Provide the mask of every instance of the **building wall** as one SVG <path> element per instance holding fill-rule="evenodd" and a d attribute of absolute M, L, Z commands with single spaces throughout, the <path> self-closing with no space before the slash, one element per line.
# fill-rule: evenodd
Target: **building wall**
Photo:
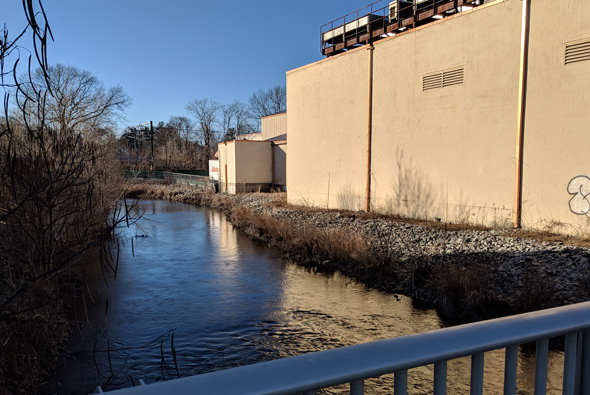
<path fill-rule="evenodd" d="M 287 146 L 286 142 L 281 143 L 275 143 L 272 147 L 274 151 L 274 168 L 273 183 L 277 186 L 283 187 L 287 184 L 286 180 L 286 176 Z"/>
<path fill-rule="evenodd" d="M 270 142 L 259 142 L 243 140 L 234 141 L 236 164 L 236 183 L 241 184 L 270 184 L 272 180 L 272 161 L 271 156 L 272 154 Z"/>
<path fill-rule="evenodd" d="M 368 68 L 367 50 L 361 49 L 315 63 L 287 73 L 287 105 L 288 111 L 287 126 L 289 142 L 289 154 L 287 158 L 288 198 L 290 203 L 357 210 L 362 208 L 361 201 L 364 191 L 364 173 L 366 145 L 367 97 L 367 72 Z"/>
<path fill-rule="evenodd" d="M 236 165 L 235 142 L 228 142 L 218 144 L 220 172 L 219 190 L 222 192 L 236 194 Z"/>
<path fill-rule="evenodd" d="M 287 113 L 281 113 L 261 118 L 261 128 L 262 140 L 270 139 L 287 133 Z"/>
<path fill-rule="evenodd" d="M 412 217 L 445 219 L 454 222 L 509 224 L 512 219 L 514 188 L 514 168 L 521 26 L 521 1 L 506 1 L 479 8 L 376 45 L 374 53 L 374 93 L 372 161 L 372 207 L 377 210 Z M 423 90 L 424 77 L 442 72 L 463 69 L 463 83 L 430 90 Z"/>
<path fill-rule="evenodd" d="M 238 140 L 219 144 L 219 191 L 232 194 L 246 192 L 269 191 L 274 181 L 275 186 L 284 187 L 286 183 L 286 155 L 287 147 L 286 142 L 273 143 L 264 141 Z M 275 157 L 275 167 L 274 178 L 272 172 L 272 159 L 273 149 Z"/>
<path fill-rule="evenodd" d="M 219 160 L 209 160 L 208 173 L 210 179 L 213 180 L 219 181 L 220 169 Z"/>
<path fill-rule="evenodd" d="M 445 20 L 375 43 L 373 78 L 372 209 L 415 217 L 438 217 L 453 221 L 489 222 L 510 220 L 514 187 L 514 163 L 521 10 L 521 2 L 516 0 L 494 2 Z M 368 70 L 369 51 L 363 47 L 287 73 L 288 128 L 290 151 L 287 168 L 289 181 L 288 200 L 292 203 L 358 210 L 364 209 L 366 177 Z M 464 84 L 423 91 L 423 76 L 457 68 L 464 69 Z"/>
<path fill-rule="evenodd" d="M 522 11 L 522 0 L 498 0 L 462 14 L 374 43 L 371 200 L 373 210 L 423 218 L 437 217 L 453 222 L 466 222 L 500 226 L 511 225 L 514 202 L 519 69 Z M 564 233 L 586 233 L 590 222 L 590 166 L 585 154 L 590 141 L 584 127 L 590 123 L 590 60 L 565 65 L 565 50 L 571 44 L 590 42 L 590 2 L 535 0 L 531 6 L 529 60 L 526 97 L 522 220 L 523 227 L 554 230 Z M 288 198 L 290 203 L 356 210 L 364 209 L 366 177 L 367 96 L 369 51 L 364 47 L 291 71 L 287 73 L 288 128 L 290 152 L 287 162 Z M 425 76 L 463 69 L 463 83 L 430 90 L 422 89 Z"/>
<path fill-rule="evenodd" d="M 570 0 L 551 1 L 545 0 L 536 0 L 532 2 L 529 54 L 529 65 L 524 153 L 523 223 L 530 227 L 549 228 L 562 232 L 573 233 L 585 232 L 588 227 L 590 205 L 585 197 L 590 191 L 590 164 L 589 158 L 590 137 L 587 130 L 590 119 L 590 60 L 566 65 L 564 61 L 566 45 L 582 41 L 590 42 L 590 2 Z M 568 194 L 568 186 L 571 180 L 570 188 L 574 194 Z"/>

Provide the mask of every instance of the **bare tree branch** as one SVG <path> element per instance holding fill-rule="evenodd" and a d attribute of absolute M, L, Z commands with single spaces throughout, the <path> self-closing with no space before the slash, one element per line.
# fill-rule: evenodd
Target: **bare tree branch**
<path fill-rule="evenodd" d="M 250 97 L 249 102 L 250 110 L 254 116 L 260 118 L 286 111 L 286 87 L 284 86 L 277 85 L 266 90 L 261 89 Z"/>
<path fill-rule="evenodd" d="M 198 99 L 194 98 L 185 108 L 197 121 L 197 127 L 201 134 L 203 144 L 205 148 L 205 155 L 207 163 L 211 156 L 211 151 L 216 142 L 214 129 L 218 122 L 218 118 L 221 106 L 218 102 L 210 98 L 202 99 Z"/>

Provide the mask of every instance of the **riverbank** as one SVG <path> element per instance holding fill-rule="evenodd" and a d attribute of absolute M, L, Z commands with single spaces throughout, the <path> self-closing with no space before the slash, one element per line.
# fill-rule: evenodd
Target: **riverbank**
<path fill-rule="evenodd" d="M 226 195 L 199 192 L 188 186 L 151 184 L 145 183 L 132 185 L 129 196 L 133 198 L 152 199 L 166 199 L 220 209 L 226 213 L 233 224 L 255 239 L 281 251 L 287 259 L 322 271 L 338 270 L 374 288 L 410 296 L 419 305 L 436 308 L 442 318 L 449 323 L 463 323 L 585 301 L 590 298 L 590 241 L 542 233 L 530 233 L 508 229 L 486 229 L 462 225 L 420 221 L 362 213 L 293 206 L 287 204 L 285 194 L 260 194 Z"/>

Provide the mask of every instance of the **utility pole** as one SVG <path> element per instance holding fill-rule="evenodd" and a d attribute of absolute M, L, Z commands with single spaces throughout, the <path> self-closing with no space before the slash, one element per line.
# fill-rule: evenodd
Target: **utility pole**
<path fill-rule="evenodd" d="M 153 171 L 153 165 L 154 147 L 154 134 L 153 123 L 154 122 L 150 121 L 151 140 L 151 146 L 150 165 L 150 170 Z"/>
<path fill-rule="evenodd" d="M 133 129 L 134 133 L 134 142 L 135 156 L 136 156 L 135 160 L 137 160 L 137 151 L 138 147 L 137 138 L 137 128 L 150 124 L 151 134 L 151 149 L 150 166 L 150 170 L 153 170 L 153 123 L 154 122 L 150 121 L 149 122 L 145 122 L 141 124 L 131 127 Z M 141 135 L 145 136 L 145 133 Z"/>

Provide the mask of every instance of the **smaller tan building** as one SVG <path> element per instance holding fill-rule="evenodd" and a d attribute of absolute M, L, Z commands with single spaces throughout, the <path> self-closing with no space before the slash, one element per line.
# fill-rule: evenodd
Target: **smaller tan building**
<path fill-rule="evenodd" d="M 262 132 L 257 134 L 256 139 L 239 139 L 219 144 L 218 156 L 219 160 L 219 191 L 232 194 L 240 193 L 269 191 L 273 189 L 285 190 L 286 186 L 286 159 L 287 151 L 286 128 L 286 112 L 261 118 Z"/>

